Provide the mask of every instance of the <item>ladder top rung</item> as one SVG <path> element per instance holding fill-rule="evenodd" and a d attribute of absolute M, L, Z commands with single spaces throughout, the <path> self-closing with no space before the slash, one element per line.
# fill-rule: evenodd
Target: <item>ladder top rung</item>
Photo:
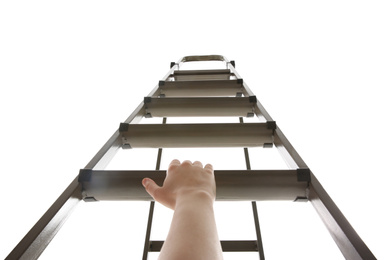
<path fill-rule="evenodd" d="M 176 70 L 174 71 L 174 75 L 202 75 L 219 74 L 229 74 L 231 73 L 230 69 L 217 69 L 215 70 Z"/>
<path fill-rule="evenodd" d="M 182 62 L 202 61 L 226 61 L 224 57 L 225 56 L 219 55 L 189 55 L 191 56 L 186 56 L 181 59 Z"/>

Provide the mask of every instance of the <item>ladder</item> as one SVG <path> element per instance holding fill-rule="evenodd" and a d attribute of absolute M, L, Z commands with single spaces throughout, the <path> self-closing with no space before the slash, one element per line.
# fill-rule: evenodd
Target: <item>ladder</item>
<path fill-rule="evenodd" d="M 141 181 L 145 176 L 155 180 L 161 186 L 165 177 L 165 171 L 160 170 L 161 157 L 164 148 L 204 147 L 241 147 L 244 151 L 246 170 L 216 170 L 215 175 L 217 186 L 217 200 L 238 201 L 251 201 L 256 233 L 256 240 L 247 240 L 221 241 L 223 252 L 258 252 L 260 260 L 265 258 L 256 201 L 273 200 L 285 200 L 297 202 L 311 202 L 339 248 L 346 259 L 376 259 L 369 249 L 355 231 L 274 121 L 235 69 L 235 63 L 220 55 L 209 55 L 205 56 L 185 56 L 177 62 L 171 62 L 169 71 L 126 120 L 120 124 L 118 129 L 65 190 L 49 209 L 11 252 L 6 259 L 37 259 L 59 230 L 79 201 L 130 200 L 150 201 L 149 216 L 147 224 L 143 254 L 143 259 L 148 259 L 148 252 L 159 252 L 164 242 L 150 240 L 155 203 L 142 186 Z M 120 148 L 124 149 L 153 148 L 159 149 L 155 171 L 117 170 L 104 170 Z M 276 147 L 289 166 L 289 170 L 252 170 L 248 153 L 248 147 Z M 237 123 L 168 124 L 167 117 L 228 117 L 237 117 Z M 184 63 L 197 61 L 206 62 L 216 61 L 223 62 L 226 68 L 220 69 L 182 70 Z M 162 118 L 162 124 L 141 124 L 141 118 Z M 257 118 L 258 122 L 245 123 L 243 118 Z"/>

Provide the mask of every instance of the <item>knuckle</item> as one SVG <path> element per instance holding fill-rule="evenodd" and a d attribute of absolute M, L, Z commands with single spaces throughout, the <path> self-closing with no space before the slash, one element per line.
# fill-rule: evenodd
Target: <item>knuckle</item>
<path fill-rule="evenodd" d="M 173 164 L 171 164 L 168 168 L 168 172 L 172 172 L 173 171 L 179 167 L 179 165 Z"/>
<path fill-rule="evenodd" d="M 180 165 L 185 166 L 192 165 L 192 162 L 188 160 L 187 160 L 183 161 L 184 162 Z"/>

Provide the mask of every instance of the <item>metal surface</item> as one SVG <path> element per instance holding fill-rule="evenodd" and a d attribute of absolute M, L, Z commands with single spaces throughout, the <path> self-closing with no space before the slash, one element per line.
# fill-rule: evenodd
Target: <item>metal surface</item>
<path fill-rule="evenodd" d="M 346 259 L 376 259 L 375 257 L 356 232 L 324 189 L 312 172 L 311 173 L 311 179 L 308 191 L 308 196 L 309 200 L 315 209 L 342 253 Z M 275 131 L 274 142 L 275 145 L 287 164 L 291 169 L 298 168 L 307 168 L 306 164 L 285 136 L 278 126 Z M 257 108 L 268 120 L 272 119 L 259 102 L 258 103 Z"/>
<path fill-rule="evenodd" d="M 297 170 L 216 170 L 215 175 L 217 186 L 217 200 L 238 201 L 283 200 L 294 201 L 297 197 L 306 195 L 307 182 L 297 182 Z M 84 194 L 89 197 L 93 197 L 97 200 L 133 200 L 148 201 L 153 200 L 145 190 L 141 183 L 143 178 L 148 177 L 156 181 L 157 184 L 161 186 L 165 178 L 166 171 L 115 171 L 93 170 L 89 181 L 83 181 Z"/>
<path fill-rule="evenodd" d="M 167 97 L 165 98 L 150 98 L 146 104 L 145 102 L 145 113 L 149 113 L 153 117 L 190 117 L 194 116 L 198 117 L 209 116 L 219 117 L 228 116 L 238 116 L 245 117 L 250 113 L 254 113 L 255 103 L 251 102 L 249 97 L 216 97 L 212 98 L 208 97 L 196 98 L 171 98 Z"/>
<path fill-rule="evenodd" d="M 223 240 L 221 241 L 222 251 L 225 252 L 257 252 L 258 250 L 257 245 L 257 241 L 255 240 L 236 240 L 238 241 L 233 240 L 229 240 L 227 241 Z M 150 251 L 153 252 L 160 252 L 163 245 L 164 241 L 151 241 Z"/>
<path fill-rule="evenodd" d="M 252 205 L 252 209 L 255 227 L 256 232 L 257 244 L 259 254 L 259 258 L 260 260 L 264 260 L 265 259 L 264 250 L 263 246 L 261 233 L 259 220 L 257 206 L 256 201 L 252 201 L 251 203 Z M 251 170 L 249 155 L 248 148 L 244 148 L 245 159 L 246 163 L 247 170 Z M 240 118 L 240 122 L 243 123 L 243 118 Z"/>
<path fill-rule="evenodd" d="M 288 166 L 293 169 L 296 168 L 307 168 L 306 164 L 291 144 L 284 135 L 278 126 L 275 132 L 274 139 L 274 143 L 276 147 Z"/>
<path fill-rule="evenodd" d="M 173 74 L 174 76 L 185 75 L 210 75 L 227 74 L 231 74 L 230 69 L 218 69 L 216 70 L 175 70 Z"/>
<path fill-rule="evenodd" d="M 252 123 L 248 124 L 230 123 L 222 123 L 220 124 L 167 124 L 163 125 L 159 124 L 149 124 L 123 125 L 123 130 L 121 132 L 123 144 L 135 148 L 164 148 L 187 147 L 253 147 L 262 146 L 266 143 L 273 143 L 273 130 L 268 128 L 268 123 Z"/>
<path fill-rule="evenodd" d="M 148 253 L 150 249 L 150 238 L 152 227 L 153 218 L 154 212 L 155 202 L 153 201 L 150 202 L 150 207 L 149 212 L 148 221 L 145 238 L 144 248 L 142 260 L 147 260 L 148 256 Z M 160 170 L 161 161 L 162 155 L 162 151 L 164 151 L 160 148 L 158 151 L 156 165 L 155 169 L 158 170 Z M 166 124 L 167 119 L 165 118 L 163 118 L 163 124 Z"/>
<path fill-rule="evenodd" d="M 200 97 L 223 96 L 236 96 L 236 92 L 243 92 L 244 89 L 241 83 L 236 80 L 203 80 L 201 81 L 165 81 L 164 85 L 160 86 L 159 91 L 159 95 L 163 94 L 170 97 L 179 97 L 177 96 L 186 97 Z"/>
<path fill-rule="evenodd" d="M 151 246 L 150 238 L 152 225 L 154 212 L 155 205 L 155 201 L 151 201 L 150 204 L 148 219 L 148 221 L 146 233 L 144 247 L 142 260 L 147 260 L 148 258 L 148 254 L 150 250 Z"/>
<path fill-rule="evenodd" d="M 252 205 L 252 209 L 255 227 L 256 233 L 257 242 L 257 246 L 259 254 L 259 258 L 260 260 L 264 260 L 265 259 L 264 250 L 263 246 L 261 233 L 259 220 L 257 206 L 256 201 L 252 201 L 251 203 Z M 249 155 L 248 149 L 246 146 L 244 149 L 244 153 L 246 165 L 247 170 L 251 170 L 250 158 Z M 244 123 L 244 121 L 242 117 L 239 118 L 240 123 Z"/>
<path fill-rule="evenodd" d="M 122 140 L 119 131 L 116 131 L 111 137 L 103 146 L 98 152 L 85 167 L 87 169 L 104 169 L 115 155 L 120 147 L 122 147 Z M 143 111 L 144 107 L 143 101 L 135 110 L 125 121 L 125 123 L 131 123 L 133 124 L 137 123 L 141 120 L 144 113 Z"/>
<path fill-rule="evenodd" d="M 244 81 L 243 82 L 243 86 L 244 92 L 246 96 L 251 96 L 255 95 L 253 93 Z M 242 79 L 242 78 L 238 73 L 235 68 L 231 63 L 227 63 L 228 68 L 229 68 L 236 77 L 238 79 Z"/>
<path fill-rule="evenodd" d="M 252 201 L 252 208 L 254 220 L 256 232 L 257 242 L 258 249 L 259 255 L 260 260 L 264 260 L 265 259 L 264 250 L 263 246 L 261 233 L 259 220 L 257 206 L 256 201 Z"/>
<path fill-rule="evenodd" d="M 37 259 L 45 249 L 50 242 L 54 237 L 65 222 L 70 214 L 81 199 L 81 186 L 76 178 L 61 195 L 18 244 L 10 253 L 6 258 L 7 260 L 22 259 L 30 260 L 33 259 Z"/>
<path fill-rule="evenodd" d="M 181 59 L 180 62 L 184 62 L 199 61 L 226 61 L 225 57 L 221 55 L 198 55 L 196 56 L 186 56 Z"/>
<path fill-rule="evenodd" d="M 228 69 L 224 69 L 220 70 L 175 70 L 173 74 L 169 76 L 167 80 L 170 81 L 195 81 L 216 80 L 226 80 L 235 79 L 235 76 L 231 74 L 230 70 Z"/>
<path fill-rule="evenodd" d="M 365 260 L 371 260 L 376 259 L 372 253 L 353 228 L 321 185 L 313 175 L 310 185 L 309 199 L 319 215 L 339 248 L 346 259 L 351 259 L 356 260 L 360 259 Z"/>

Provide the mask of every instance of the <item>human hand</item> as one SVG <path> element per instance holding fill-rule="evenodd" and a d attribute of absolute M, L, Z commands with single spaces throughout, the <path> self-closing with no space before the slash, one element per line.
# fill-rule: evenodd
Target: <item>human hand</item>
<path fill-rule="evenodd" d="M 188 203 L 198 198 L 205 199 L 211 202 L 215 201 L 216 193 L 216 187 L 213 168 L 211 164 L 207 164 L 203 167 L 202 163 L 198 161 L 192 162 L 187 160 L 182 163 L 178 160 L 173 160 L 168 167 L 167 174 L 162 187 L 158 186 L 151 178 L 143 178 L 142 183 L 148 193 L 157 201 L 171 209 L 175 209 L 177 203 L 184 200 Z"/>

